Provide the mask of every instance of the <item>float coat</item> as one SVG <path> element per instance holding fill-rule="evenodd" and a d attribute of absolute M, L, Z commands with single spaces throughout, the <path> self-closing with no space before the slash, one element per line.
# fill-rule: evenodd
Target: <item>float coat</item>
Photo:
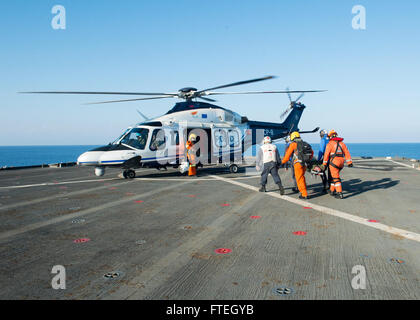
<path fill-rule="evenodd" d="M 196 151 L 194 147 L 195 146 L 192 141 L 187 141 L 186 146 L 187 152 L 187 156 L 189 163 L 189 168 L 188 175 L 191 176 L 196 176 L 197 172 L 196 165 Z"/>
<path fill-rule="evenodd" d="M 329 162 L 329 170 L 331 174 L 332 180 L 330 187 L 330 189 L 333 193 L 335 191 L 341 193 L 342 191 L 342 187 L 340 175 L 340 172 L 343 168 L 345 163 L 349 164 L 348 165 L 352 164 L 352 159 L 347 147 L 343 142 L 343 138 L 336 137 L 331 139 L 326 148 L 324 156 L 323 165 L 326 166 Z"/>

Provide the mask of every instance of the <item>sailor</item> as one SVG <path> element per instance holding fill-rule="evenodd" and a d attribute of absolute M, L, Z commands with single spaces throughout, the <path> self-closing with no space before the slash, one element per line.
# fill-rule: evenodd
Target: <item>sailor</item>
<path fill-rule="evenodd" d="M 291 174 L 293 182 L 293 186 L 292 190 L 295 194 L 296 193 L 300 191 L 298 190 L 295 176 L 294 167 L 291 159 L 286 163 L 285 168 L 286 172 L 289 168 L 290 166 L 291 170 Z M 287 150 L 290 145 L 291 141 L 290 140 L 290 135 L 288 135 L 285 139 L 286 144 L 285 149 L 284 155 L 282 156 L 285 156 Z"/>
<path fill-rule="evenodd" d="M 300 192 L 299 199 L 308 199 L 307 186 L 306 187 L 305 173 L 307 168 L 305 163 L 302 159 L 302 155 L 299 154 L 300 151 L 298 147 L 298 144 L 302 145 L 303 141 L 300 136 L 299 132 L 293 132 L 290 137 L 292 142 L 289 146 L 283 159 L 282 164 L 287 163 L 293 154 L 293 163 L 297 185 Z M 312 152 L 311 158 L 313 155 L 313 150 Z"/>
<path fill-rule="evenodd" d="M 136 133 L 136 137 L 138 142 L 138 147 L 143 149 L 146 144 L 146 140 L 144 136 L 140 133 Z"/>
<path fill-rule="evenodd" d="M 197 137 L 195 134 L 191 134 L 186 144 L 187 156 L 187 157 L 189 164 L 189 168 L 188 175 L 191 176 L 195 177 L 197 174 L 197 166 L 196 147 Z"/>
<path fill-rule="evenodd" d="M 256 163 L 257 163 L 256 169 L 259 171 L 262 169 L 261 180 L 261 188 L 258 190 L 261 192 L 266 192 L 266 186 L 267 182 L 268 174 L 271 174 L 275 182 L 279 187 L 280 194 L 284 196 L 284 189 L 280 178 L 278 172 L 281 163 L 281 159 L 277 148 L 272 142 L 271 137 L 267 136 L 263 139 L 263 144 L 259 150 Z"/>
<path fill-rule="evenodd" d="M 340 171 L 344 168 L 344 164 L 347 163 L 349 167 L 353 167 L 352 159 L 347 147 L 343 142 L 344 138 L 339 138 L 337 132 L 333 130 L 331 130 L 328 135 L 330 140 L 326 147 L 325 153 L 322 166 L 322 169 L 326 169 L 327 164 L 332 177 L 332 181 L 330 186 L 329 193 L 339 199 L 343 199 L 341 179 L 340 178 Z"/>
<path fill-rule="evenodd" d="M 319 150 L 318 155 L 318 162 L 320 165 L 323 161 L 325 150 L 327 145 L 329 141 L 327 131 L 325 130 L 321 130 L 320 133 L 320 138 L 321 138 Z M 326 175 L 327 169 L 324 174 L 321 174 L 321 178 L 323 183 L 323 191 L 325 194 L 329 190 L 329 186 L 331 182 L 331 174 L 329 170 L 328 170 L 327 177 Z M 327 168 L 328 169 L 328 165 Z"/>

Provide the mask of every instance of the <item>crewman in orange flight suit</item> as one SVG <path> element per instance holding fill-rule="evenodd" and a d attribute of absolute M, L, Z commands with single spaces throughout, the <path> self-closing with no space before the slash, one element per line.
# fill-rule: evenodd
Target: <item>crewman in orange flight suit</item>
<path fill-rule="evenodd" d="M 194 147 L 197 140 L 197 136 L 195 134 L 191 134 L 186 144 L 187 153 L 187 157 L 189 162 L 189 168 L 188 175 L 191 176 L 195 176 L 197 175 L 196 160 L 196 151 Z"/>
<path fill-rule="evenodd" d="M 332 181 L 330 187 L 329 193 L 339 199 L 343 199 L 341 179 L 340 178 L 340 172 L 344 167 L 345 161 L 349 167 L 353 167 L 352 159 L 347 147 L 343 142 L 344 138 L 339 138 L 337 132 L 333 130 L 331 130 L 328 135 L 330 140 L 326 147 L 323 162 L 322 168 L 324 171 L 329 162 L 329 169 L 332 177 Z"/>
<path fill-rule="evenodd" d="M 300 199 L 308 199 L 307 187 L 305 178 L 306 166 L 298 157 L 298 142 L 302 140 L 298 132 L 293 132 L 290 136 L 291 142 L 282 161 L 282 165 L 283 164 L 287 163 L 292 155 L 293 153 L 293 160 L 292 160 L 294 168 L 296 181 L 299 190 L 301 194 L 299 196 Z M 313 151 L 312 154 L 313 157 Z"/>

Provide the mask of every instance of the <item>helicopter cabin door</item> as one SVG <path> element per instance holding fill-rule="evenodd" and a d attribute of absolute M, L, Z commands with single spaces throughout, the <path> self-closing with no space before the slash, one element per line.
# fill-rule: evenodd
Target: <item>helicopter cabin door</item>
<path fill-rule="evenodd" d="M 193 131 L 195 132 L 193 133 L 198 133 L 197 142 L 200 146 L 200 147 L 197 152 L 197 157 L 201 158 L 201 161 L 200 161 L 203 165 L 207 165 L 212 163 L 212 140 L 211 129 L 203 128 L 188 128 L 187 132 L 187 136 L 188 138 Z"/>

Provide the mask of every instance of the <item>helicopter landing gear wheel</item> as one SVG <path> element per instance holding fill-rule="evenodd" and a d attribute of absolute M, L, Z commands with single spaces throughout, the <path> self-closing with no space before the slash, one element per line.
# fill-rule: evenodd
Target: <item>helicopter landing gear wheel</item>
<path fill-rule="evenodd" d="M 123 173 L 123 177 L 126 179 L 134 179 L 136 176 L 136 174 L 134 170 L 125 170 Z"/>
<path fill-rule="evenodd" d="M 239 167 L 235 164 L 231 164 L 233 165 L 230 165 L 229 169 L 230 173 L 238 173 L 239 169 Z"/>

